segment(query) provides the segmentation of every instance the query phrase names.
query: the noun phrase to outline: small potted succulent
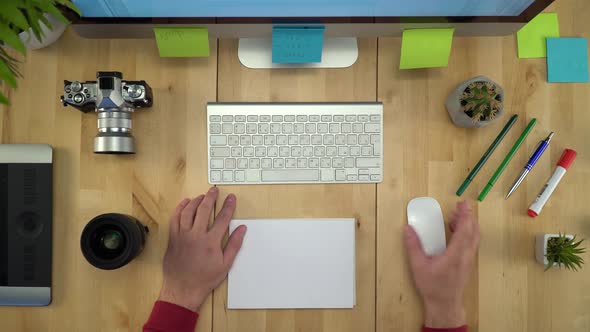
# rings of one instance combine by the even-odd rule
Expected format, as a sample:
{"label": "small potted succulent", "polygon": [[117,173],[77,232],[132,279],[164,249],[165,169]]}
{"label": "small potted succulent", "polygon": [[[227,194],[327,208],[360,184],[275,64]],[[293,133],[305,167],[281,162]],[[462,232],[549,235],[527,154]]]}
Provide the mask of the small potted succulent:
{"label": "small potted succulent", "polygon": [[545,272],[546,271],[555,266],[569,270],[576,271],[581,268],[584,263],[583,257],[579,256],[585,252],[585,248],[581,247],[580,246],[583,240],[576,241],[576,236],[564,234],[544,234],[536,236],[536,260],[541,264],[545,266]]}
{"label": "small potted succulent", "polygon": [[445,104],[447,110],[452,120],[456,126],[466,128],[480,128],[488,125],[503,114],[504,91],[499,85],[488,78],[484,76],[479,76],[461,83],[448,98]]}
{"label": "small potted succulent", "polygon": [[[5,83],[13,88],[17,88],[17,79],[20,75],[17,67],[18,59],[8,52],[9,48],[15,50],[24,56],[28,49],[38,49],[49,45],[57,40],[65,30],[66,26],[70,21],[60,11],[65,8],[70,9],[80,15],[79,9],[69,0],[0,0],[0,89]],[[0,104],[8,104],[10,100],[0,92]]]}

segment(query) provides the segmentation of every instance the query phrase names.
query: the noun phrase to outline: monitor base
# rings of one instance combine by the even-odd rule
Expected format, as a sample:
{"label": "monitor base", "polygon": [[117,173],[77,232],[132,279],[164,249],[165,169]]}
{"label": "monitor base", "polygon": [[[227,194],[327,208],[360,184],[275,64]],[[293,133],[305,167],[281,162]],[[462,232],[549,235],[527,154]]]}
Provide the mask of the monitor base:
{"label": "monitor base", "polygon": [[240,62],[246,67],[254,69],[294,68],[344,68],[352,66],[358,58],[357,38],[339,37],[325,37],[324,41],[322,57],[322,62],[316,63],[288,64],[272,63],[272,38],[243,38],[239,39],[238,55]]}

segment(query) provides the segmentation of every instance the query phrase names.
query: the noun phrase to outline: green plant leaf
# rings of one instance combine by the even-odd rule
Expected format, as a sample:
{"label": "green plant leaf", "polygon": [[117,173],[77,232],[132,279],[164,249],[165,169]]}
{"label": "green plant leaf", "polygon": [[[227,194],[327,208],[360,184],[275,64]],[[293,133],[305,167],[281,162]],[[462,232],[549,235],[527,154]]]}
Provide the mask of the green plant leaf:
{"label": "green plant leaf", "polygon": [[11,29],[6,25],[0,25],[0,40],[9,46],[20,52],[21,54],[26,55],[26,49],[24,45],[15,31]]}
{"label": "green plant leaf", "polygon": [[69,0],[54,0],[58,3],[76,12],[80,17],[82,14],[80,10],[74,3]]}
{"label": "green plant leaf", "polygon": [[10,102],[6,96],[1,92],[0,93],[0,104],[9,105],[10,105]]}
{"label": "green plant leaf", "polygon": [[17,83],[16,79],[15,74],[10,68],[6,62],[2,61],[0,61],[0,79],[5,82],[9,85],[14,88],[17,88]]}
{"label": "green plant leaf", "polygon": [[38,10],[31,2],[27,1],[25,3],[25,10],[27,18],[33,32],[38,41],[42,41],[44,34],[39,23],[39,16],[43,14],[42,11]]}
{"label": "green plant leaf", "polygon": [[[65,24],[69,24],[70,22],[69,21],[56,6],[53,1],[33,0],[31,1],[33,1],[37,4],[38,8],[42,10],[44,12],[50,14]],[[43,17],[45,16],[41,15],[39,16],[45,18]]]}
{"label": "green plant leaf", "polygon": [[0,17],[5,20],[9,23],[22,30],[28,30],[29,25],[25,17],[19,8],[20,1],[16,0],[2,0],[0,3]]}

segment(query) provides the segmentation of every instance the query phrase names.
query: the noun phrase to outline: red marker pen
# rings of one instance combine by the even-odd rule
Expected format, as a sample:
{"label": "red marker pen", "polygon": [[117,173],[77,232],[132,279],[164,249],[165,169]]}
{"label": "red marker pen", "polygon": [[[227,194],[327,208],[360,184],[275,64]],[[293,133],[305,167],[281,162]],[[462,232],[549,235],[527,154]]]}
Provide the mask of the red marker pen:
{"label": "red marker pen", "polygon": [[565,150],[561,157],[553,174],[543,188],[536,199],[529,208],[528,213],[529,217],[534,217],[538,216],[546,203],[559,183],[562,178],[575,159],[577,154],[576,151],[569,149],[565,149]]}

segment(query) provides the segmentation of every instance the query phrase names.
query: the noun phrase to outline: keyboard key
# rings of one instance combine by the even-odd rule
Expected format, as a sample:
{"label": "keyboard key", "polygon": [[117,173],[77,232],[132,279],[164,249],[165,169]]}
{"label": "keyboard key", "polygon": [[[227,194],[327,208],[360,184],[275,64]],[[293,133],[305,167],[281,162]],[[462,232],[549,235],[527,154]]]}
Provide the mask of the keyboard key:
{"label": "keyboard key", "polygon": [[352,174],[348,174],[350,175],[347,175],[347,180],[350,181],[357,181],[357,175]]}
{"label": "keyboard key", "polygon": [[291,123],[283,123],[282,128],[282,133],[287,134],[291,134],[293,131],[293,124]]}
{"label": "keyboard key", "polygon": [[301,134],[305,132],[305,125],[301,123],[297,123],[293,124],[293,132],[297,134]]}
{"label": "keyboard key", "polygon": [[341,156],[348,156],[349,154],[349,150],[347,146],[340,146],[342,147],[338,147],[338,155]]}
{"label": "keyboard key", "polygon": [[245,180],[245,171],[241,170],[238,170],[234,172],[234,178],[236,182],[244,182]]}
{"label": "keyboard key", "polygon": [[328,134],[323,136],[323,144],[326,145],[333,145],[334,143],[334,135],[330,134]]}
{"label": "keyboard key", "polygon": [[335,137],[335,141],[336,145],[345,145],[347,141],[346,136],[347,135],[341,134],[337,134]]}
{"label": "keyboard key", "polygon": [[316,133],[316,124],[314,123],[309,123],[305,125],[305,132],[309,134],[313,134]]}
{"label": "keyboard key", "polygon": [[346,175],[345,170],[339,169],[335,171],[335,177],[336,181],[342,181],[346,180]]}
{"label": "keyboard key", "polygon": [[233,182],[233,171],[229,170],[224,170],[222,173],[222,178],[223,182]]}
{"label": "keyboard key", "polygon": [[250,122],[258,122],[258,115],[248,115],[247,117],[247,121]]}
{"label": "keyboard key", "polygon": [[264,145],[268,146],[275,145],[276,140],[274,135],[265,135],[264,138]]}
{"label": "keyboard key", "polygon": [[322,135],[312,135],[311,138],[311,144],[314,145],[321,145],[322,143]]}
{"label": "keyboard key", "polygon": [[300,135],[299,139],[300,145],[310,145],[310,135]]}
{"label": "keyboard key", "polygon": [[379,168],[381,167],[381,163],[380,158],[357,158],[356,161],[356,167],[359,168]]}
{"label": "keyboard key", "polygon": [[232,158],[229,158],[225,159],[225,168],[228,169],[235,169],[236,167],[236,159]]}
{"label": "keyboard key", "polygon": [[272,117],[272,121],[275,122],[283,122],[283,116],[281,115],[273,115]]}
{"label": "keyboard key", "polygon": [[210,138],[210,145],[213,146],[225,146],[227,143],[227,136],[223,135],[211,135]]}
{"label": "keyboard key", "polygon": [[358,172],[359,175],[369,175],[369,170],[367,169],[359,169]]}
{"label": "keyboard key", "polygon": [[233,116],[231,115],[223,115],[222,120],[224,122],[233,122]]}
{"label": "keyboard key", "polygon": [[351,146],[349,150],[351,156],[360,156],[361,153],[360,148],[359,146]]}
{"label": "keyboard key", "polygon": [[270,130],[270,127],[268,123],[259,123],[258,126],[258,133],[263,134],[269,134]]}
{"label": "keyboard key", "polygon": [[269,146],[267,149],[267,156],[272,157],[277,157],[278,155],[278,147],[276,146]]}
{"label": "keyboard key", "polygon": [[347,137],[347,144],[350,145],[356,145],[357,143],[357,135],[355,134],[348,134]]}
{"label": "keyboard key", "polygon": [[273,159],[273,168],[284,168],[284,159],[280,158],[277,158]]}
{"label": "keyboard key", "polygon": [[337,168],[343,168],[344,166],[344,162],[343,158],[336,157],[338,158],[332,158],[332,167]]}
{"label": "keyboard key", "polygon": [[364,127],[362,123],[354,123],[352,128],[353,133],[363,133],[364,131]]}
{"label": "keyboard key", "polygon": [[228,145],[232,146],[236,146],[239,145],[239,136],[235,135],[229,135],[228,138]]}
{"label": "keyboard key", "polygon": [[325,155],[325,147],[323,146],[316,146],[314,149],[314,156],[319,157],[321,157]]}
{"label": "keyboard key", "polygon": [[305,158],[298,158],[297,161],[297,167],[300,168],[307,168],[307,159]]}
{"label": "keyboard key", "polygon": [[232,147],[231,150],[231,156],[234,157],[241,157],[242,155],[242,147]]}
{"label": "keyboard key", "polygon": [[252,145],[259,146],[259,145],[263,145],[264,141],[263,136],[259,135],[253,135],[252,138]]}
{"label": "keyboard key", "polygon": [[344,115],[334,115],[333,117],[333,121],[336,122],[344,122]]}
{"label": "keyboard key", "polygon": [[345,118],[347,122],[355,122],[356,120],[356,115],[346,115]]}
{"label": "keyboard key", "polygon": [[253,157],[254,155],[254,148],[252,147],[244,147],[243,150],[243,156],[246,157]]}
{"label": "keyboard key", "polygon": [[262,170],[262,182],[296,182],[319,181],[319,170],[304,170],[295,169],[291,170]]}
{"label": "keyboard key", "polygon": [[237,134],[244,134],[245,132],[245,124],[243,123],[235,123],[234,126],[234,133]]}
{"label": "keyboard key", "polygon": [[255,147],[255,156],[258,157],[266,157],[266,147],[262,146],[257,146],[259,147]]}
{"label": "keyboard key", "polygon": [[358,121],[361,122],[368,122],[369,120],[369,116],[365,114],[363,115],[358,115]]}
{"label": "keyboard key", "polygon": [[214,147],[210,148],[210,153],[211,157],[229,157],[230,155],[230,148],[228,147]]}
{"label": "keyboard key", "polygon": [[249,134],[256,134],[257,132],[257,124],[253,123],[247,123],[246,126],[246,132]]}
{"label": "keyboard key", "polygon": [[260,159],[256,158],[250,158],[249,161],[249,168],[252,169],[256,169],[260,168]]}
{"label": "keyboard key", "polygon": [[297,166],[297,159],[295,158],[286,158],[285,160],[285,164],[286,168],[296,168]]}
{"label": "keyboard key", "polygon": [[365,132],[368,133],[379,133],[381,128],[380,129],[380,124],[372,123],[368,123],[366,124],[365,125]]}
{"label": "keyboard key", "polygon": [[270,128],[270,133],[275,134],[280,134],[281,132],[281,124],[277,123],[271,123]]}
{"label": "keyboard key", "polygon": [[369,175],[359,175],[358,178],[359,181],[369,181]]}
{"label": "keyboard key", "polygon": [[246,181],[249,182],[253,182],[255,183],[260,181],[260,171],[258,170],[246,170]]}
{"label": "keyboard key", "polygon": [[370,135],[370,143],[372,144],[376,144],[380,142],[380,135]]}
{"label": "keyboard key", "polygon": [[366,145],[370,144],[370,140],[369,135],[362,134],[358,136],[358,144],[362,145]]}
{"label": "keyboard key", "polygon": [[329,132],[332,133],[340,133],[341,129],[341,127],[339,123],[330,123],[329,126]]}
{"label": "keyboard key", "polygon": [[261,159],[261,165],[262,169],[268,169],[272,168],[272,159],[268,158],[265,158]]}
{"label": "keyboard key", "polygon": [[225,134],[232,134],[233,132],[233,125],[230,123],[224,123],[222,126],[222,133]]}
{"label": "keyboard key", "polygon": [[370,115],[370,121],[373,122],[380,122],[381,117],[379,116],[381,115]]}
{"label": "keyboard key", "polygon": [[309,121],[312,122],[319,122],[320,120],[320,116],[318,115],[310,115],[309,117]]}
{"label": "keyboard key", "polygon": [[344,159],[344,167],[347,168],[354,168],[355,166],[355,158],[351,158],[349,157]]}
{"label": "keyboard key", "polygon": [[212,123],[211,125],[210,123],[210,134],[221,134],[222,130],[222,126],[220,124],[216,123]]}
{"label": "keyboard key", "polygon": [[377,143],[373,145],[373,155],[376,156],[380,156],[381,154],[381,144],[379,143]]}
{"label": "keyboard key", "polygon": [[212,170],[210,173],[210,181],[213,183],[220,182],[221,180],[221,171],[216,170]]}
{"label": "keyboard key", "polygon": [[318,168],[319,166],[319,159],[317,158],[312,158],[308,159],[308,164],[309,168]]}
{"label": "keyboard key", "polygon": [[271,116],[269,115],[260,115],[260,122],[270,122],[271,120]]}
{"label": "keyboard key", "polygon": [[286,146],[280,146],[279,149],[279,156],[284,157],[289,157],[290,155],[290,147]]}
{"label": "keyboard key", "polygon": [[241,136],[240,137],[240,145],[244,146],[251,145],[251,136],[247,135],[243,135]]}
{"label": "keyboard key", "polygon": [[212,158],[210,161],[210,168],[213,169],[223,169],[224,165],[224,159]]}
{"label": "keyboard key", "polygon": [[344,133],[351,133],[352,131],[352,124],[348,123],[342,123],[341,126],[341,132]]}
{"label": "keyboard key", "polygon": [[328,129],[329,127],[327,123],[318,123],[317,128],[318,133],[328,133],[329,129]]}
{"label": "keyboard key", "polygon": [[372,147],[370,146],[365,146],[361,147],[361,155],[364,156],[371,156],[372,154]]}
{"label": "keyboard key", "polygon": [[297,135],[289,135],[288,137],[288,141],[289,145],[298,145],[299,143],[299,136]]}
{"label": "keyboard key", "polygon": [[284,117],[284,121],[287,122],[294,122],[295,120],[295,116],[293,115],[285,115]]}
{"label": "keyboard key", "polygon": [[302,147],[300,146],[295,146],[291,147],[291,156],[296,157],[301,157],[302,155]]}
{"label": "keyboard key", "polygon": [[246,122],[246,116],[242,115],[236,115],[235,118],[235,122]]}
{"label": "keyboard key", "polygon": [[237,168],[240,169],[244,169],[248,168],[248,159],[244,158],[239,158],[237,161]]}
{"label": "keyboard key", "polygon": [[322,115],[321,117],[321,121],[324,122],[331,122],[332,120],[332,115]]}
{"label": "keyboard key", "polygon": [[331,158],[321,158],[320,161],[320,167],[323,168],[331,168]]}
{"label": "keyboard key", "polygon": [[308,120],[308,116],[306,115],[297,115],[296,119],[297,119],[298,122],[307,122]]}
{"label": "keyboard key", "polygon": [[277,145],[287,145],[288,143],[288,139],[286,135],[277,135],[276,137],[276,141]]}
{"label": "keyboard key", "polygon": [[304,146],[303,149],[303,156],[306,157],[312,157],[313,155],[313,147],[311,146]]}
{"label": "keyboard key", "polygon": [[371,182],[372,181],[381,181],[381,175],[370,175]]}
{"label": "keyboard key", "polygon": [[329,156],[337,156],[337,147],[333,146],[329,146],[327,147],[326,148],[326,155]]}
{"label": "keyboard key", "polygon": [[209,118],[210,122],[221,122],[221,116],[217,115],[211,115]]}
{"label": "keyboard key", "polygon": [[336,172],[332,169],[321,169],[321,181],[334,181],[335,173]]}

